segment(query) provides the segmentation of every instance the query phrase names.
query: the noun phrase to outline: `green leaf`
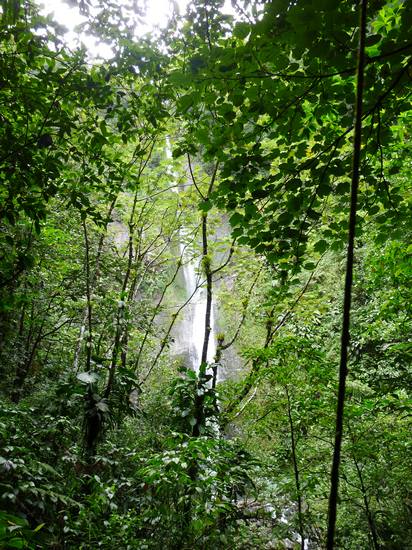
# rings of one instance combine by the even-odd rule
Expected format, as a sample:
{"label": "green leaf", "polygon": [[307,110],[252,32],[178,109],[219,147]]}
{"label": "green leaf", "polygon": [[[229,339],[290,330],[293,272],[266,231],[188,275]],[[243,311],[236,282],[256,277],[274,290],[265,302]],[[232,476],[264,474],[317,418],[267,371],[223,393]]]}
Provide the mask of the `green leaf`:
{"label": "green leaf", "polygon": [[98,401],[95,405],[96,409],[100,410],[100,411],[105,413],[109,411],[109,407],[108,403],[104,400],[100,400],[102,401]]}
{"label": "green leaf", "polygon": [[206,201],[201,201],[198,206],[200,211],[204,212],[208,212],[213,206],[213,204],[211,200],[204,200]]}
{"label": "green leaf", "polygon": [[236,212],[230,217],[229,222],[231,226],[235,226],[242,225],[244,221],[244,219],[243,215],[238,212]]}
{"label": "green leaf", "polygon": [[366,47],[370,47],[376,44],[382,40],[382,35],[378,34],[374,34],[376,35],[371,35],[367,37],[365,43],[366,43]]}
{"label": "green leaf", "polygon": [[321,253],[321,254],[325,252],[329,247],[329,243],[325,240],[321,240],[315,243],[314,248],[315,251]]}
{"label": "green leaf", "polygon": [[82,372],[77,374],[76,378],[81,382],[85,384],[92,384],[98,381],[98,377],[97,373],[89,372]]}
{"label": "green leaf", "polygon": [[17,548],[22,549],[26,547],[26,545],[25,541],[21,538],[11,538],[7,543],[7,547],[12,548]]}
{"label": "green leaf", "polygon": [[247,37],[250,32],[250,27],[249,23],[241,22],[236,24],[234,29],[233,31],[233,35],[238,38],[243,39]]}

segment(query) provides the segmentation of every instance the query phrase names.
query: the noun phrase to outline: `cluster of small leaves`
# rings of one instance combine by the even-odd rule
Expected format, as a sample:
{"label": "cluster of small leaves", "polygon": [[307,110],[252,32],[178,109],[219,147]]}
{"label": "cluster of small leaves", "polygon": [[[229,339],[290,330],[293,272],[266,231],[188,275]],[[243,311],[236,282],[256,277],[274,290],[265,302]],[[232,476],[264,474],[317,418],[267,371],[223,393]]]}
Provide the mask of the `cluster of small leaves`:
{"label": "cluster of small leaves", "polygon": [[[212,377],[202,372],[198,376],[194,370],[183,367],[181,370],[181,376],[175,379],[171,392],[171,400],[172,410],[175,416],[176,428],[183,433],[191,434],[195,426],[199,423],[199,431],[203,436],[216,429],[217,416],[216,400],[217,398],[215,390],[211,388],[210,381]],[[201,404],[201,411],[199,411],[199,401]],[[198,417],[200,413],[201,418]]]}
{"label": "cluster of small leaves", "polygon": [[[350,140],[353,127],[353,97],[357,31],[357,13],[352,4],[342,3],[336,6],[322,0],[295,3],[283,2],[266,4],[261,18],[236,23],[232,33],[228,32],[216,6],[197,10],[202,23],[195,39],[193,29],[182,31],[182,41],[189,40],[194,50],[191,57],[182,59],[170,74],[171,83],[179,80],[181,88],[177,102],[177,113],[182,119],[186,131],[175,154],[181,154],[197,146],[207,160],[216,159],[221,162],[222,180],[212,199],[232,212],[230,221],[238,241],[252,246],[257,252],[264,253],[270,262],[287,271],[298,268],[305,259],[310,234],[316,233],[315,252],[322,253],[330,247],[339,249],[346,240],[349,179],[351,171]],[[374,2],[369,7],[364,117],[364,147],[362,163],[358,234],[362,231],[365,220],[380,214],[384,208],[387,221],[397,216],[396,210],[402,200],[384,161],[390,147],[400,139],[396,127],[400,118],[411,110],[409,89],[411,45],[409,39],[409,29],[412,16],[411,8],[406,3]]]}
{"label": "cluster of small leaves", "polygon": [[[253,462],[248,455],[239,447],[232,443],[207,437],[191,438],[181,435],[175,434],[168,449],[159,454],[151,456],[144,467],[139,470],[145,492],[141,506],[142,517],[149,530],[149,540],[152,539],[155,547],[159,540],[169,540],[173,544],[180,540],[184,548],[195,542],[222,544],[224,531],[236,517],[237,512],[235,500],[249,488]],[[216,527],[219,523],[222,527],[222,533],[216,532]]]}

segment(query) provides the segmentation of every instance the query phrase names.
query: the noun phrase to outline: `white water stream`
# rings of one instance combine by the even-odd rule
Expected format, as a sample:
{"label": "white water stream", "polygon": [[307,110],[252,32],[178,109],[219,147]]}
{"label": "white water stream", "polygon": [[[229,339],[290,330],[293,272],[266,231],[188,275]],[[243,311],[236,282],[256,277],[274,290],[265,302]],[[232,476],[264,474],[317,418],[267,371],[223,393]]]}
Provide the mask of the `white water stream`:
{"label": "white water stream", "polygon": [[[202,352],[205,335],[205,328],[207,297],[207,292],[205,286],[204,276],[201,274],[199,258],[193,257],[192,250],[184,243],[187,239],[187,234],[183,228],[180,233],[180,241],[179,245],[183,263],[182,267],[182,271],[185,295],[185,299],[191,299],[184,309],[182,318],[179,322],[175,335],[175,340],[174,351],[177,355],[183,355],[187,357],[188,366],[198,373],[201,362]],[[216,344],[214,314],[214,305],[212,301],[210,321],[211,330],[209,336],[207,360],[210,365],[213,362],[216,351]],[[172,158],[171,150],[168,138],[166,141],[166,154],[168,159]],[[176,187],[175,191],[179,193],[178,183],[174,177]]]}
{"label": "white water stream", "polygon": [[[205,327],[207,296],[206,287],[200,286],[202,275],[197,275],[198,267],[198,261],[191,259],[186,259],[184,246],[181,243],[180,247],[184,263],[182,269],[186,295],[187,298],[192,297],[185,311],[182,337],[183,343],[189,355],[192,368],[197,372],[200,366],[205,333]],[[210,320],[211,332],[210,330],[207,358],[209,364],[213,362],[216,351],[215,333],[214,326],[214,305],[212,301],[211,317]]]}

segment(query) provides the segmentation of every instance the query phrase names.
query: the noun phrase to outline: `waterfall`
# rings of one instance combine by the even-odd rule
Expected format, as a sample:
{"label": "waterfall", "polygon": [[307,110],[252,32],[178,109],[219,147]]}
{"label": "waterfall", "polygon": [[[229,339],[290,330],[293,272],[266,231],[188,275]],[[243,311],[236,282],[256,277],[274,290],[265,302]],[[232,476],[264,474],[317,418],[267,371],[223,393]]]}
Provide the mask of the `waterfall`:
{"label": "waterfall", "polygon": [[[185,295],[185,299],[191,299],[183,312],[183,316],[176,331],[175,338],[174,352],[179,355],[185,355],[187,358],[188,366],[198,373],[201,362],[202,351],[205,334],[205,324],[206,314],[207,294],[200,268],[200,260],[197,258],[193,258],[189,247],[184,243],[187,239],[187,232],[184,228],[180,230],[180,237],[179,248],[183,263],[182,268],[182,272]],[[207,357],[207,361],[210,365],[213,362],[216,351],[216,344],[214,314],[214,303],[212,303],[210,323],[211,329],[209,336],[209,341]],[[166,155],[168,159],[172,158],[170,143],[168,136],[166,139]],[[172,174],[176,185],[175,192],[179,193],[176,179],[172,171]]]}
{"label": "waterfall", "polygon": [[[186,252],[181,242],[180,246],[184,264],[182,269],[185,286],[185,290],[187,298],[192,297],[185,313],[186,320],[185,333],[186,347],[190,358],[191,366],[197,373],[201,362],[202,351],[205,334],[205,326],[207,295],[206,289],[200,284],[202,276],[197,274],[198,268],[198,262],[192,259],[185,258]],[[216,351],[215,333],[214,326],[214,305],[212,301],[211,317],[210,322],[211,327],[207,357],[207,361],[209,364],[213,362]]]}

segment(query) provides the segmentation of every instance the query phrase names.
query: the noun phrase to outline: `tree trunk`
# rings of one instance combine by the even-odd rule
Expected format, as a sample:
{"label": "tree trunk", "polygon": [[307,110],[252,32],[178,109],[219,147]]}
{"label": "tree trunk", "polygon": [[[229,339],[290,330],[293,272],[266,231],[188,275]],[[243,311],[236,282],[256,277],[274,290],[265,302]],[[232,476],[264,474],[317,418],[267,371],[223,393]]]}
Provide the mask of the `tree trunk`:
{"label": "tree trunk", "polygon": [[353,151],[353,162],[348,242],[347,250],[342,329],[341,340],[338,395],[336,417],[335,438],[331,474],[331,484],[329,500],[327,538],[327,550],[333,550],[334,545],[339,479],[339,474],[343,428],[344,410],[346,387],[346,381],[348,369],[348,349],[350,341],[350,318],[352,291],[355,234],[361,150],[362,117],[363,95],[365,52],[366,21],[367,11],[367,0],[362,0],[360,12],[357,81],[355,105],[355,129]]}

